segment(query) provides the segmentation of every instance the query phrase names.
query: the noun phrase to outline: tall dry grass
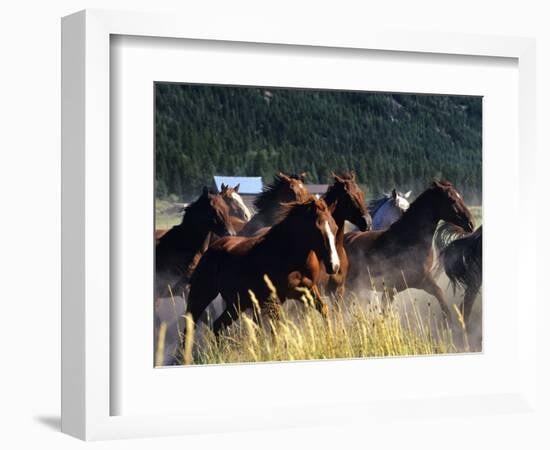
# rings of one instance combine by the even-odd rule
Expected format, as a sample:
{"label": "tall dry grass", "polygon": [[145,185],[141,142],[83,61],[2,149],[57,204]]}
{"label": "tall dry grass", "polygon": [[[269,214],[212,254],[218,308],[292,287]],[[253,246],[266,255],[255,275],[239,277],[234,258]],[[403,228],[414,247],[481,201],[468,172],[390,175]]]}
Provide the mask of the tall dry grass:
{"label": "tall dry grass", "polygon": [[257,301],[251,292],[254,306],[252,311],[242,313],[239,320],[217,337],[204,324],[194,325],[189,317],[185,317],[186,328],[179,351],[178,363],[183,364],[213,364],[309,360],[416,355],[429,355],[469,351],[467,334],[460,313],[456,308],[455,322],[460,325],[452,326],[435,318],[435,314],[421,314],[414,298],[408,297],[403,299],[408,305],[400,310],[386,301],[388,294],[372,295],[369,303],[351,295],[344,301],[330,303],[328,319],[323,318],[313,307],[313,299],[308,291],[304,289],[301,302],[287,301],[283,307],[273,293],[269,305],[261,310]]}

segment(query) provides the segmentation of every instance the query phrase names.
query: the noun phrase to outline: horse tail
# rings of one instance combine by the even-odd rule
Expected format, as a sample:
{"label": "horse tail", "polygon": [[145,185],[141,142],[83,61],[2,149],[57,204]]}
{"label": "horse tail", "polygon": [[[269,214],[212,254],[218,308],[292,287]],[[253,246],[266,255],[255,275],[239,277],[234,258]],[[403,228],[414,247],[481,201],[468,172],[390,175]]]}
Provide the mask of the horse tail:
{"label": "horse tail", "polygon": [[468,233],[455,225],[445,224],[438,229],[434,240],[438,255],[438,271],[444,270],[448,277],[455,293],[458,285],[464,288],[473,283],[481,283],[482,273],[482,229],[480,226],[474,233]]}

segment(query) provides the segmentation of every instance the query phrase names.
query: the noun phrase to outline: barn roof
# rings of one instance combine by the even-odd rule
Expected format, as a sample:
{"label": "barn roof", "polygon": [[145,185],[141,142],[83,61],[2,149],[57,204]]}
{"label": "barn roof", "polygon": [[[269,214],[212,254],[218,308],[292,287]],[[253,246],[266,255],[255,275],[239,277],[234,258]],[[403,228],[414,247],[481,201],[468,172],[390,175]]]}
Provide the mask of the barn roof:
{"label": "barn roof", "polygon": [[308,191],[312,194],[317,195],[321,195],[325,194],[329,186],[328,184],[306,184],[305,186]]}
{"label": "barn roof", "polygon": [[227,176],[214,176],[214,180],[217,191],[221,191],[221,185],[222,183],[233,187],[238,184],[240,184],[239,193],[242,194],[258,194],[262,192],[263,183],[261,177],[249,177]]}

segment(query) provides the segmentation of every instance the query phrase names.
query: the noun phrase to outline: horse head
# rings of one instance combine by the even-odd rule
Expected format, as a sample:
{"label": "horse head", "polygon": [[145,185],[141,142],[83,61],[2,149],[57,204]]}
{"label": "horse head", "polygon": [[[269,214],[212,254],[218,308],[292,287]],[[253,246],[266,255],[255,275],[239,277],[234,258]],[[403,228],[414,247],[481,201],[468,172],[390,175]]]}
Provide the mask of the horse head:
{"label": "horse head", "polygon": [[394,188],[391,193],[390,198],[393,202],[395,208],[399,209],[403,213],[409,208],[410,204],[408,200],[411,194],[410,190],[404,194],[398,191]]}
{"label": "horse head", "polygon": [[362,231],[366,231],[370,229],[372,225],[372,220],[365,202],[364,194],[356,182],[355,175],[352,171],[350,174],[343,174],[339,176],[333,173],[334,183],[330,186],[325,195],[325,201],[330,205],[335,204],[334,211],[334,216],[336,220],[347,220],[356,226]]}
{"label": "horse head", "polygon": [[221,188],[220,194],[228,206],[230,215],[238,218],[247,222],[250,220],[251,216],[250,210],[248,209],[239,193],[240,183],[233,187],[231,187],[222,183]]}
{"label": "horse head", "polygon": [[280,171],[277,178],[279,179],[280,198],[282,202],[296,201],[300,202],[304,201],[310,196],[304,184],[306,174],[305,172],[298,174],[287,175]]}
{"label": "horse head", "polygon": [[440,220],[452,223],[462,228],[468,232],[474,231],[473,218],[471,213],[465,204],[461,196],[455,188],[450,182],[441,180],[435,180],[432,184],[429,190],[435,198],[436,211]]}
{"label": "horse head", "polygon": [[303,245],[306,250],[313,251],[324,264],[328,274],[334,274],[338,272],[340,268],[340,260],[337,251],[335,238],[338,228],[332,214],[333,210],[328,206],[324,200],[311,196],[303,202],[293,202],[284,205],[284,214],[285,218],[281,221],[281,225],[287,225],[290,233],[294,234],[297,238],[297,245]]}
{"label": "horse head", "polygon": [[201,196],[193,203],[187,207],[185,215],[187,219],[194,222],[196,226],[202,229],[210,231],[220,236],[235,235],[235,231],[230,221],[229,208],[220,194],[215,194],[210,192],[207,187],[204,187]]}

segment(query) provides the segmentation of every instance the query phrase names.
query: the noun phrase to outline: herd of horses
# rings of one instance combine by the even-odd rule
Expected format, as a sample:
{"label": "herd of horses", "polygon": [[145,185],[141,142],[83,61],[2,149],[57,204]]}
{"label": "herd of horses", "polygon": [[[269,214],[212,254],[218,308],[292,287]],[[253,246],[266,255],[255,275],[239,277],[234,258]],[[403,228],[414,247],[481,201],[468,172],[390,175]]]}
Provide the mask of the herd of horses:
{"label": "herd of horses", "polygon": [[465,320],[469,318],[472,306],[481,284],[481,227],[474,231],[472,215],[454,186],[446,181],[435,181],[410,204],[408,200],[411,191],[403,194],[394,190],[382,198],[367,204],[353,173],[333,175],[333,181],[324,195],[317,197],[309,193],[304,182],[304,174],[289,174],[279,173],[254,201],[254,216],[239,196],[239,185],[232,187],[223,185],[219,193],[214,193],[205,188],[200,196],[185,209],[181,223],[168,230],[156,230],[156,297],[167,296],[171,292],[183,293],[187,301],[187,311],[196,324],[218,295],[223,299],[224,308],[211,325],[216,335],[238,318],[241,312],[253,307],[255,301],[262,308],[267,306],[275,289],[278,300],[301,299],[306,288],[312,295],[314,307],[326,318],[328,314],[327,298],[334,298],[336,302],[344,302],[346,289],[357,292],[363,289],[389,292],[390,300],[399,292],[409,288],[422,289],[436,298],[445,317],[451,321],[451,313],[443,292],[434,279],[434,267],[442,267],[455,287],[459,285],[464,288],[465,296],[462,308]]}

